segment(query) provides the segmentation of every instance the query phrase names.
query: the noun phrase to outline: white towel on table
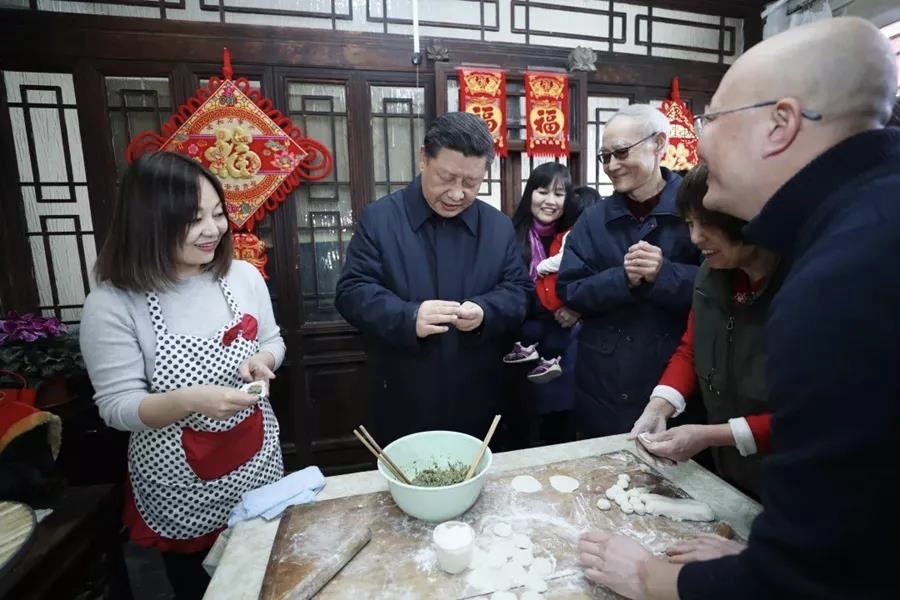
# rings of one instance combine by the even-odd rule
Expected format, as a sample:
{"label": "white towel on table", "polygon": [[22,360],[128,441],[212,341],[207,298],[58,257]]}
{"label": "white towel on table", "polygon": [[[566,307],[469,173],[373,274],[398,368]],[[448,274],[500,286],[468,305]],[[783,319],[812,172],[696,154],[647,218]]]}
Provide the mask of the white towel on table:
{"label": "white towel on table", "polygon": [[265,520],[271,520],[279,516],[286,507],[311,502],[316,495],[325,485],[325,479],[318,467],[312,466],[293,473],[273,483],[244,493],[241,502],[233,509],[228,524],[231,528],[238,522],[262,516]]}

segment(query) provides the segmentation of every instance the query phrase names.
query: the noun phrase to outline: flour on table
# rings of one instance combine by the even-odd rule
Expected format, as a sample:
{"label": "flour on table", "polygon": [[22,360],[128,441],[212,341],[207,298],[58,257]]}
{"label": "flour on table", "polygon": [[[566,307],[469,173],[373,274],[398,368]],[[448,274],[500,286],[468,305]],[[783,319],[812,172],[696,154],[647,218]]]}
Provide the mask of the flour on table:
{"label": "flour on table", "polygon": [[545,597],[541,593],[529,590],[519,596],[519,600],[541,600]]}
{"label": "flour on table", "polygon": [[517,600],[517,597],[515,593],[507,591],[498,591],[500,592],[495,592],[491,595],[490,600]]}
{"label": "flour on table", "polygon": [[534,493],[540,491],[542,488],[542,484],[535,478],[529,475],[518,475],[511,481],[511,485],[514,490],[521,493]]}
{"label": "flour on table", "polygon": [[528,573],[541,577],[547,577],[551,575],[555,568],[555,560],[547,557],[540,557],[535,559]]}
{"label": "flour on table", "polygon": [[560,475],[550,476],[550,483],[553,488],[562,493],[571,493],[579,487],[580,483],[578,480],[568,476]]}
{"label": "flour on table", "polygon": [[427,572],[432,571],[437,565],[437,558],[436,553],[433,548],[429,545],[418,550],[414,556],[414,560],[419,570]]}
{"label": "flour on table", "polygon": [[534,559],[531,549],[516,548],[514,551],[510,561],[521,565],[524,567],[531,565]]}
{"label": "flour on table", "polygon": [[521,533],[516,533],[512,538],[512,542],[516,548],[527,549],[533,548],[533,544],[530,538],[526,535]]}
{"label": "flour on table", "polygon": [[512,527],[507,523],[501,522],[496,524],[493,528],[493,532],[496,536],[503,537],[507,537],[511,535],[512,531]]}
{"label": "flour on table", "polygon": [[486,553],[483,560],[483,564],[490,568],[499,568],[506,564],[507,560],[511,557],[515,550],[515,547],[511,544],[504,543],[491,546]]}

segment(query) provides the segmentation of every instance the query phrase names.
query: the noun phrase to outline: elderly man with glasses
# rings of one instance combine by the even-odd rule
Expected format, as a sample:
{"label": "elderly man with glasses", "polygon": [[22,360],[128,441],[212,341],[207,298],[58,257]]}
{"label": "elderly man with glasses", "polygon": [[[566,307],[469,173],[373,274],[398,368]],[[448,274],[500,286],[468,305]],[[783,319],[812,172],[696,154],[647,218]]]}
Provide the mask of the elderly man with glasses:
{"label": "elderly man with glasses", "polygon": [[568,306],[582,315],[583,327],[579,335],[579,350],[575,372],[577,420],[582,437],[593,437],[628,432],[641,412],[684,331],[700,256],[677,212],[674,198],[682,178],[659,165],[667,146],[668,120],[660,111],[650,105],[631,105],[617,112],[606,124],[598,157],[616,192],[605,201],[584,211],[568,239],[559,274],[558,291]]}
{"label": "elderly man with glasses", "polygon": [[789,267],[781,288],[772,301],[764,331],[767,357],[765,371],[772,409],[772,452],[762,464],[764,510],[754,522],[746,548],[708,537],[697,544],[694,561],[682,567],[655,557],[630,538],[601,531],[590,533],[579,544],[586,577],[630,598],[866,598],[897,598],[900,526],[892,503],[900,490],[897,442],[900,437],[900,221],[900,130],[884,126],[891,114],[897,82],[895,58],[886,37],[870,23],[857,18],[835,18],[789,30],[750,49],[729,69],[712,99],[712,112],[700,116],[700,155],[708,163],[709,177],[704,206],[748,221],[743,238],[777,252]]}

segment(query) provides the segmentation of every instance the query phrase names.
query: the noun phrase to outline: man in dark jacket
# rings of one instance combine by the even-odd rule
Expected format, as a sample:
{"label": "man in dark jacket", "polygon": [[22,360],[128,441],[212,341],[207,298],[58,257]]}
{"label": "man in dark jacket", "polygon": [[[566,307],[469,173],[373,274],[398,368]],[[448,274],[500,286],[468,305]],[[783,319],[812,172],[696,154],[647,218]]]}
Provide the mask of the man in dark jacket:
{"label": "man in dark jacket", "polygon": [[741,553],[679,567],[656,559],[632,540],[605,532],[590,533],[580,544],[587,576],[629,597],[698,599],[739,598],[897,598],[900,525],[891,508],[900,488],[897,442],[900,437],[900,224],[900,130],[882,127],[890,115],[897,83],[895,60],[887,39],[872,24],[856,18],[837,18],[792,29],[757,45],[739,58],[722,80],[706,115],[698,115],[700,152],[709,165],[709,189],[703,205],[751,221],[744,229],[745,239],[781,254],[789,269],[772,303],[766,327],[766,373],[773,410],[771,455],[763,461],[764,510],[754,522],[747,547]]}
{"label": "man in dark jacket", "polygon": [[412,432],[431,429],[451,429],[483,437],[498,406],[503,352],[524,318],[531,284],[521,260],[510,219],[475,197],[494,155],[492,137],[482,119],[459,111],[440,116],[428,130],[420,154],[420,174],[406,187],[366,207],[348,247],[346,262],[336,290],[335,306],[349,323],[361,330],[368,340],[373,386],[373,414],[378,440],[383,444]]}
{"label": "man in dark jacket", "polygon": [[667,145],[668,121],[660,111],[648,105],[631,105],[615,113],[604,129],[600,158],[616,192],[605,201],[584,211],[567,239],[558,279],[558,292],[568,306],[581,314],[584,323],[579,335],[575,393],[578,428],[584,438],[628,432],[641,412],[682,335],[691,303],[700,256],[676,208],[675,197],[682,178],[659,165]]}

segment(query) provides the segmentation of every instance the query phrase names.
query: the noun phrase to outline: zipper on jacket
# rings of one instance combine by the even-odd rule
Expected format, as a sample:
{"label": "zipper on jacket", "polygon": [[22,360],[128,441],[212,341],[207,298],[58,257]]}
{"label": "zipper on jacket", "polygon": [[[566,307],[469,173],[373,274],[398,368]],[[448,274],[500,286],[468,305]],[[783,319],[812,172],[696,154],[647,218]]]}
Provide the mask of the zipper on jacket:
{"label": "zipper on jacket", "polygon": [[733,349],[735,320],[734,314],[729,314],[726,326],[726,347],[725,370],[725,377],[724,386],[726,391],[729,395],[729,397],[733,397],[734,385]]}

